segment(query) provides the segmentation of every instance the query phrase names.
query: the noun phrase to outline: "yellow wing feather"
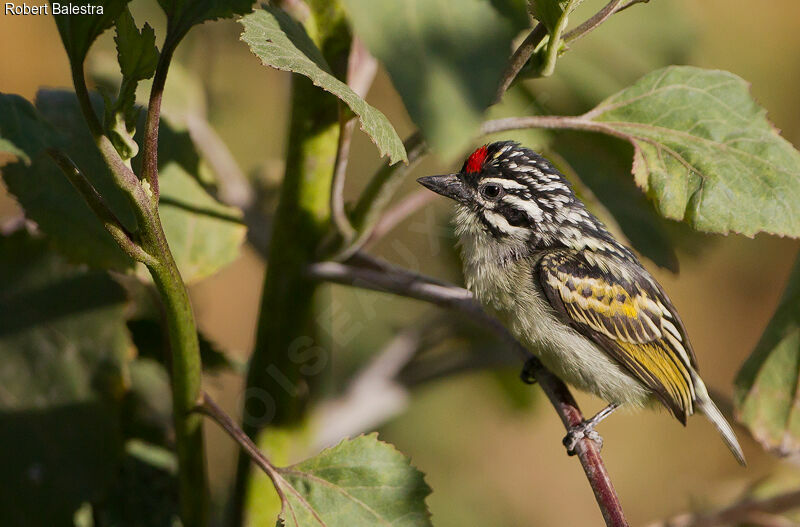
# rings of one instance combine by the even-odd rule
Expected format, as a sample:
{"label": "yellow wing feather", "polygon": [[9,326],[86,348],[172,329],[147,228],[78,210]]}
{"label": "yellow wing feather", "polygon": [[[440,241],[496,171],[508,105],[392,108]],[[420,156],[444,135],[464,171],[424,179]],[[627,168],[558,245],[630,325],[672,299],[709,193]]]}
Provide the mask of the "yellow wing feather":
{"label": "yellow wing feather", "polygon": [[[691,371],[694,361],[693,354],[681,322],[671,303],[661,289],[642,267],[616,262],[594,252],[590,261],[577,251],[558,251],[545,256],[539,263],[540,284],[554,309],[564,317],[569,324],[617,360],[655,393],[682,423],[692,413],[695,395]],[[596,265],[597,259],[606,259],[602,268]]]}

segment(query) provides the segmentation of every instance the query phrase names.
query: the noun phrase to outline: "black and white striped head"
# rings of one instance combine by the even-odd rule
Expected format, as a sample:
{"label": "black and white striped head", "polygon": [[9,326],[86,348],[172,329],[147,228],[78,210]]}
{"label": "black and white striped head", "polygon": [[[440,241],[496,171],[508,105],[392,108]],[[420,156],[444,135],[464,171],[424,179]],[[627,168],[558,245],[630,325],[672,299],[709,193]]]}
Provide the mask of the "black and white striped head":
{"label": "black and white striped head", "polygon": [[503,141],[482,146],[473,152],[465,162],[459,173],[418,178],[418,182],[437,193],[455,200],[460,205],[457,220],[457,227],[462,230],[466,228],[481,228],[498,242],[510,244],[522,242],[532,248],[572,247],[579,248],[616,243],[600,221],[587,211],[584,205],[574,194],[570,185],[552,164],[538,154],[511,141]]}

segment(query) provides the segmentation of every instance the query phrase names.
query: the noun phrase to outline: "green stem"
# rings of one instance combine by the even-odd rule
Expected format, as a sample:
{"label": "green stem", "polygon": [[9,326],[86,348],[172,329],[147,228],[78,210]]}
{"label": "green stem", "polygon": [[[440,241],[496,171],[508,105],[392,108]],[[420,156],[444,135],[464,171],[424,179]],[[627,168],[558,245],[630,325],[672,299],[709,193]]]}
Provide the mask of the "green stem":
{"label": "green stem", "polygon": [[145,249],[156,256],[156,262],[147,266],[162,300],[171,351],[171,374],[174,422],[176,437],[176,447],[179,465],[179,490],[182,522],[185,527],[202,527],[208,524],[208,506],[207,483],[201,415],[191,412],[201,399],[201,376],[202,370],[196,324],[188,292],[167,243],[157,210],[153,210],[155,221],[145,228]]}
{"label": "green stem", "polygon": [[[340,127],[338,99],[314,86],[306,77],[294,76],[293,80],[291,110],[285,172],[274,221],[260,310],[256,342],[249,367],[244,398],[243,429],[252,439],[262,427],[295,423],[301,419],[315,379],[321,372],[294,356],[320,344],[315,337],[314,302],[317,283],[306,276],[304,271],[309,264],[316,260],[321,242],[331,225],[330,201],[332,178],[336,164]],[[311,13],[305,23],[309,35],[316,43],[337,77],[345,78],[351,38],[343,10],[337,1],[312,0],[308,2]],[[239,460],[235,486],[230,504],[231,525],[241,525],[250,467],[248,456],[241,454]],[[325,361],[327,357],[311,359]]]}
{"label": "green stem", "polygon": [[[183,527],[205,527],[208,523],[208,494],[202,430],[202,417],[192,411],[201,395],[200,389],[202,368],[195,320],[187,290],[168,245],[159,216],[157,171],[153,173],[151,185],[143,184],[122,159],[105,133],[92,105],[86,85],[82,63],[72,66],[73,82],[82,112],[96,143],[118,186],[128,193],[136,215],[141,248],[149,257],[139,259],[147,265],[163,302],[171,351],[171,373],[174,421],[179,469],[179,491]],[[148,109],[148,127],[144,145],[149,145],[148,158],[152,166],[157,167],[157,136],[161,95],[174,43],[161,58],[159,65],[156,102],[152,110]],[[99,203],[88,188],[84,188],[84,196],[93,208]],[[99,209],[100,217],[114,232],[113,224],[103,217],[104,211]],[[84,186],[80,179],[70,178],[80,189]],[[121,242],[123,250],[130,249]]]}

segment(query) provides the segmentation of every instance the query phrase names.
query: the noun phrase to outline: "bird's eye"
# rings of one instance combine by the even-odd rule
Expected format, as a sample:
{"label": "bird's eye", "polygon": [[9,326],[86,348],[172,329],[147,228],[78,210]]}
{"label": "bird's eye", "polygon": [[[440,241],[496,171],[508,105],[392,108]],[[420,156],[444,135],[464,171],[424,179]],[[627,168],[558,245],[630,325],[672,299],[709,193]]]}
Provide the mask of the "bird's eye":
{"label": "bird's eye", "polygon": [[480,192],[483,197],[490,200],[495,200],[502,196],[504,189],[499,185],[490,183],[484,185],[480,188]]}

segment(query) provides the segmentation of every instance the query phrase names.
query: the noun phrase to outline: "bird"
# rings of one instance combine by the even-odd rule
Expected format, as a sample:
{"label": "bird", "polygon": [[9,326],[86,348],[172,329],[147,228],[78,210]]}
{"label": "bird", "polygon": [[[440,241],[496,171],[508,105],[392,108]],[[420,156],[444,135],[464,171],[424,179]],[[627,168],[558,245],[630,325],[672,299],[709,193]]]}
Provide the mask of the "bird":
{"label": "bird", "polygon": [[711,398],[698,373],[697,360],[681,318],[666,292],[630,249],[618,241],[574,193],[571,184],[547,159],[511,140],[482,145],[469,156],[458,173],[420,177],[418,183],[456,202],[454,222],[467,287],[485,309],[499,318],[516,339],[561,380],[609,403],[599,414],[570,429],[563,442],[571,454],[583,436],[602,442],[594,427],[619,407],[638,408],[663,406],[685,426],[687,418],[699,410],[716,428],[738,462],[745,467],[745,458],[733,430]]}

